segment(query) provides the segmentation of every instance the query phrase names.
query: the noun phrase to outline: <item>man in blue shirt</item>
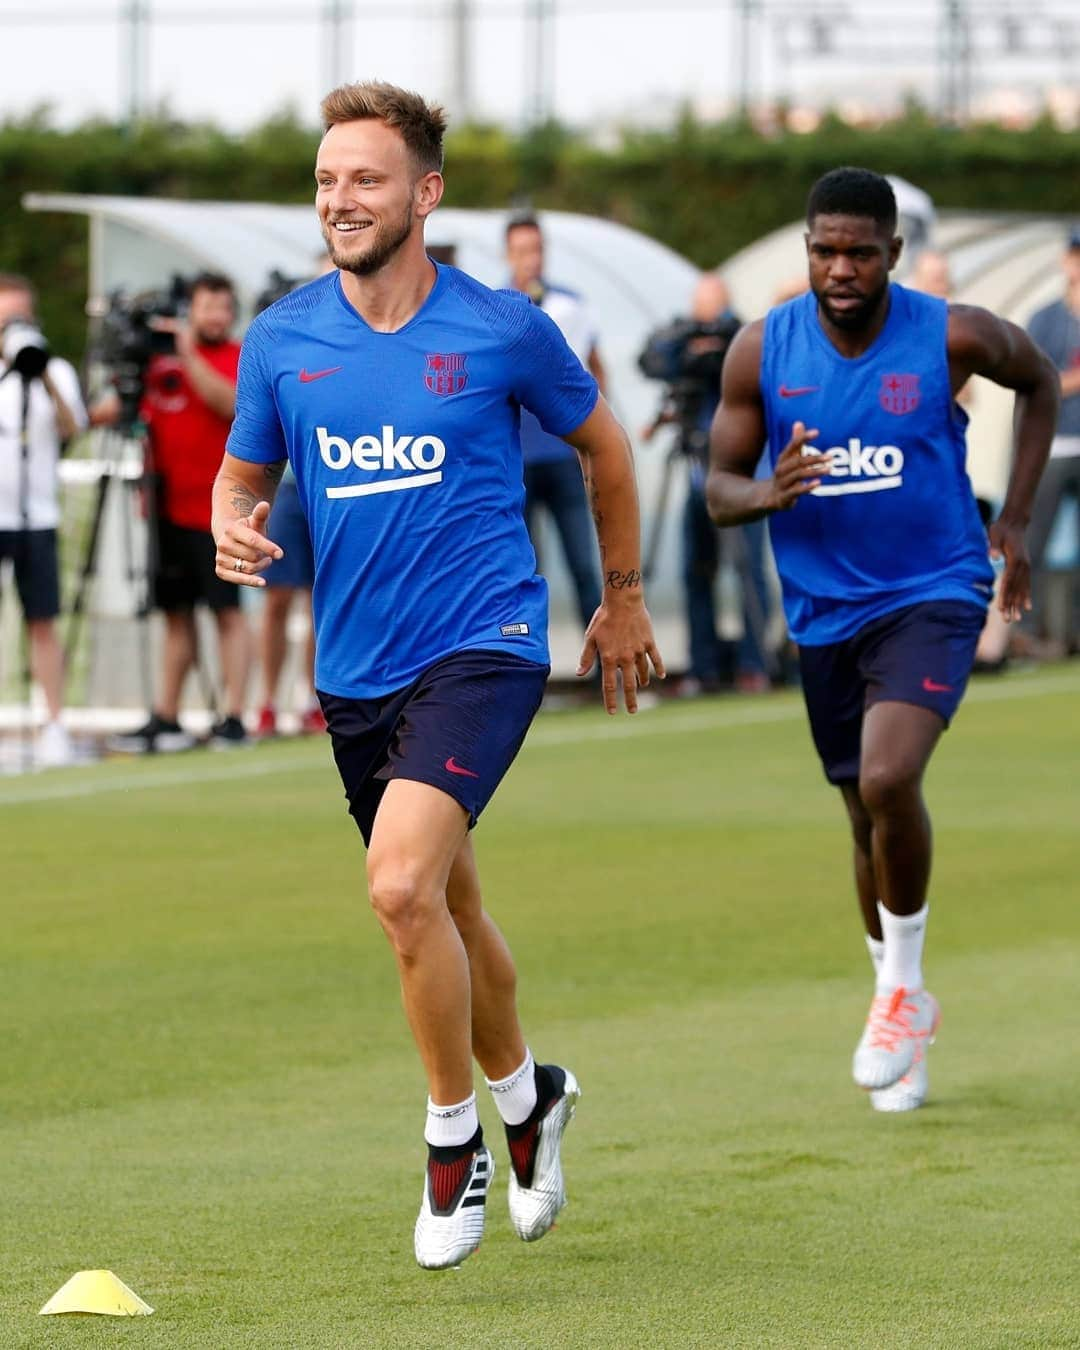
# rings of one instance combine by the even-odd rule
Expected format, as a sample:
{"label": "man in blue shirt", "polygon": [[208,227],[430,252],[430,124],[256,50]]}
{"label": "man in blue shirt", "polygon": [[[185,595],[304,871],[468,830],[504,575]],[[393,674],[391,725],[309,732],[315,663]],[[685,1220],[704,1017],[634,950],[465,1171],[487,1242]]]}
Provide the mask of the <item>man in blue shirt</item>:
{"label": "man in blue shirt", "polygon": [[[542,568],[543,564],[538,543],[541,511],[547,510],[558,533],[576,597],[583,630],[587,627],[600,601],[600,584],[594,539],[578,455],[564,439],[546,432],[534,414],[524,408],[520,419],[525,491],[525,520]],[[607,396],[606,375],[591,314],[581,295],[550,283],[544,275],[544,238],[539,221],[531,215],[517,215],[508,222],[505,235],[511,287],[525,295],[555,322],[571,349],[594,376],[602,395]]]}
{"label": "man in blue shirt", "polygon": [[615,713],[618,675],[629,712],[652,667],[663,674],[641,588],[636,488],[627,438],[553,323],[524,297],[494,292],[424,254],[424,222],[441,200],[443,111],[392,85],[341,86],[322,102],[325,131],[316,162],[316,207],[336,272],[292,293],[255,318],[243,347],[235,422],[213,496],[218,575],[244,585],[262,585],[262,573],[283,550],[265,534],[270,499],[288,461],[308,520],[315,558],[316,681],[349,805],[366,843],[369,897],[395,952],[408,1020],[428,1079],[428,1166],[413,1246],[420,1266],[438,1268],[460,1264],[479,1244],[494,1160],[483,1142],[472,1085],[472,1055],[484,1070],[509,1139],[511,1222],[526,1242],[544,1236],[566,1200],[558,1146],[579,1095],[573,1073],[557,1065],[535,1065],[517,1021],[514,962],[500,933],[484,910],[469,832],[522,743],[541,698],[548,668],[546,585],[538,576],[523,519],[519,410],[528,406],[550,432],[570,439],[582,457],[604,562],[603,599],[587,631],[579,675],[600,661],[605,707]]}
{"label": "man in blue shirt", "polygon": [[[1030,571],[1024,535],[1057,413],[1057,380],[1050,365],[1021,330],[978,308],[954,305],[889,283],[901,250],[895,200],[886,179],[864,169],[837,169],[821,178],[809,194],[806,240],[811,290],[741,331],[724,365],[722,402],[713,428],[708,498],[713,519],[722,526],[768,517],[790,632],[798,644],[811,730],[828,779],[843,793],[853,832],[856,885],[877,977],[870,1013],[853,1061],[853,1076],[880,1111],[905,1111],[921,1105],[927,1092],[926,1048],[937,1026],[938,1009],[921,978],[932,836],[920,785],[930,756],[962,698],[993,582],[987,548],[1006,561],[998,603],[1012,620],[1029,607]],[[966,415],[956,405],[955,394],[976,373],[1016,392],[1015,457],[1006,501],[987,541],[964,465]],[[765,441],[773,474],[761,482],[752,475]]]}

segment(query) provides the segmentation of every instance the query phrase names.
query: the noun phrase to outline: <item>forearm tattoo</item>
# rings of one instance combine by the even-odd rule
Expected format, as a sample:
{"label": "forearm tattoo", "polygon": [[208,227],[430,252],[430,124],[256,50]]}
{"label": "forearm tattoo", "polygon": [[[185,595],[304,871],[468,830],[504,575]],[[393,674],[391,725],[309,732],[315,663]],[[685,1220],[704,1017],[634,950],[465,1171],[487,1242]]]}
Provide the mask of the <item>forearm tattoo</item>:
{"label": "forearm tattoo", "polygon": [[230,486],[230,504],[237,514],[243,516],[250,516],[258,502],[258,498],[246,484],[234,481]]}
{"label": "forearm tattoo", "polygon": [[607,572],[605,576],[605,587],[615,590],[631,589],[641,587],[641,572],[635,569],[630,569],[626,571],[612,570]]}

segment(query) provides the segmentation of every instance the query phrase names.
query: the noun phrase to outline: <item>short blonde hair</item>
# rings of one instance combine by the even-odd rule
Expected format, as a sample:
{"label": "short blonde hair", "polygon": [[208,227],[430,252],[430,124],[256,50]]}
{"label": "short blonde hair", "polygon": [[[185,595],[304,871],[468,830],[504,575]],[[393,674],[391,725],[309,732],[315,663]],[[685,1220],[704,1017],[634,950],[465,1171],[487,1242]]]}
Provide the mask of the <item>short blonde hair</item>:
{"label": "short blonde hair", "polygon": [[441,106],[427,103],[420,95],[385,82],[372,81],[342,85],[334,89],[322,100],[321,108],[324,130],[341,123],[358,120],[377,120],[399,132],[412,155],[421,173],[440,172],[443,164],[443,136],[447,123],[446,113]]}

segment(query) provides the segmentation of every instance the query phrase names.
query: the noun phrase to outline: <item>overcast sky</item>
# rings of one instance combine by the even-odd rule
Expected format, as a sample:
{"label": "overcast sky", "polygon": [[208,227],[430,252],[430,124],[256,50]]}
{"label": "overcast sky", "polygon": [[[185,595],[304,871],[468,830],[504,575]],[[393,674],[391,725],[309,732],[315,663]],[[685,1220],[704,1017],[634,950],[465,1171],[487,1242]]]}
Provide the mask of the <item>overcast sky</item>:
{"label": "overcast sky", "polygon": [[[322,0],[145,0],[154,18],[146,45],[146,103],[165,102],[180,118],[209,118],[240,129],[291,103],[315,122],[318,99],[332,77],[381,77],[455,104],[452,0],[355,0],[346,42],[335,67],[327,56]],[[556,115],[577,125],[618,120],[665,122],[682,101],[692,99],[708,112],[719,112],[735,96],[741,48],[732,0],[547,0],[558,14],[553,29],[553,99]],[[911,88],[933,103],[939,92],[938,50],[942,0],[848,0],[765,0],[766,18],[755,21],[750,44],[749,85],[755,97],[785,95],[795,102],[894,101]],[[126,105],[127,36],[116,18],[129,0],[0,0],[0,116],[19,116],[47,101],[64,125],[94,113],[116,118]],[[992,9],[1024,21],[1017,27],[985,14],[990,7],[971,0],[974,47],[981,49],[974,95],[1003,86],[1032,92],[1067,81],[1080,63],[1080,7],[1075,0],[1000,0]],[[477,116],[519,125],[527,114],[532,77],[530,12],[539,0],[468,0],[473,14],[468,47],[472,109]],[[802,55],[821,37],[840,52],[831,58]],[[814,27],[813,17],[829,13],[845,15]]]}

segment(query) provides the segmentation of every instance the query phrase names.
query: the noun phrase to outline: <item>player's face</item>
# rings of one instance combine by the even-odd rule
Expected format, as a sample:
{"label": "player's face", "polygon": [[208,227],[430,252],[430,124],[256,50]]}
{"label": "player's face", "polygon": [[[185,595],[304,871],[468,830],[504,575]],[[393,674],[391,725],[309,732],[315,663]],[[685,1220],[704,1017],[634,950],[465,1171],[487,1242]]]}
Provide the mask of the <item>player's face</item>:
{"label": "player's face", "polygon": [[400,133],[377,120],[367,119],[333,125],[325,135],[319,149],[316,167],[316,206],[331,262],[337,267],[363,277],[379,271],[400,249],[415,229],[420,231],[433,179],[441,187],[439,174],[420,175]]}
{"label": "player's face", "polygon": [[544,263],[543,238],[540,230],[530,225],[520,225],[509,232],[506,243],[506,254],[512,280],[516,289],[526,291],[540,283]]}
{"label": "player's face", "polygon": [[234,300],[230,292],[226,290],[216,291],[199,286],[191,297],[188,319],[193,334],[197,342],[207,345],[217,345],[227,340],[235,318]]}
{"label": "player's face", "polygon": [[868,217],[841,215],[817,215],[805,236],[809,265],[809,281],[824,318],[837,328],[856,331],[870,325],[878,314],[888,289],[889,275],[899,257],[902,240],[890,236],[884,227]]}

